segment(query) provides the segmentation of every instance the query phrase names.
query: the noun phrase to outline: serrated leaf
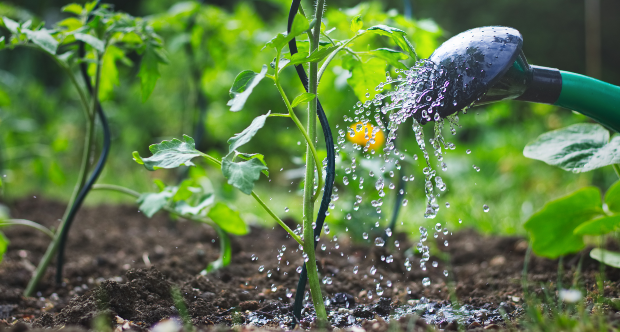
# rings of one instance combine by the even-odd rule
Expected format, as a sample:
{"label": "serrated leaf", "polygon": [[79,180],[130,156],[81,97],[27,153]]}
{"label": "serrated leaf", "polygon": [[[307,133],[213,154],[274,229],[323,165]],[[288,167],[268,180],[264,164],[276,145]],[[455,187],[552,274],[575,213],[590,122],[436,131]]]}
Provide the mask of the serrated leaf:
{"label": "serrated leaf", "polygon": [[[386,65],[384,61],[376,58],[370,58],[365,64],[350,55],[343,56],[343,67],[351,72],[351,76],[347,80],[348,84],[353,88],[355,94],[359,100],[363,101],[374,98],[374,96],[379,92],[375,91],[376,86],[385,81],[385,71]],[[370,94],[368,98],[366,97],[366,93]]]}
{"label": "serrated leaf", "polygon": [[157,81],[160,77],[159,67],[159,63],[164,61],[161,61],[159,55],[156,53],[155,46],[151,45],[151,43],[147,43],[145,51],[142,57],[140,68],[138,75],[141,79],[142,96],[143,102],[146,101],[154,89]]}
{"label": "serrated leaf", "polygon": [[27,35],[31,42],[37,45],[42,49],[50,54],[55,55],[59,43],[47,30],[43,30],[33,31],[24,29],[23,32]]}
{"label": "serrated leaf", "polygon": [[316,97],[316,95],[311,93],[303,93],[295,97],[295,98],[291,104],[291,107],[295,107],[300,104],[308,102],[312,100]]}
{"label": "serrated leaf", "polygon": [[228,101],[227,105],[231,106],[230,111],[236,112],[241,110],[253,90],[265,76],[268,70],[267,65],[263,65],[262,70],[258,73],[249,70],[245,70],[238,74],[229,92],[232,99]]}
{"label": "serrated leaf", "polygon": [[61,11],[64,12],[72,13],[77,15],[81,15],[83,11],[83,7],[80,5],[76,3],[71,3],[61,8]]}
{"label": "serrated leaf", "polygon": [[[254,154],[248,153],[243,153],[235,152],[237,156],[246,160],[249,160],[255,158],[261,161],[262,164],[266,167],[267,167],[266,161],[264,159],[264,155],[257,153],[252,153]],[[266,169],[261,172],[264,174],[268,177],[270,172]]]}
{"label": "serrated leaf", "polygon": [[609,266],[615,267],[616,268],[620,268],[620,253],[598,248],[594,248],[590,253],[590,257]]}
{"label": "serrated leaf", "polygon": [[363,28],[363,22],[361,18],[361,15],[356,15],[351,21],[351,25],[350,27],[351,31],[356,32]]}
{"label": "serrated leaf", "polygon": [[103,41],[91,35],[82,33],[75,33],[73,35],[76,39],[85,43],[91,46],[102,54],[105,50],[105,45]]}
{"label": "serrated leaf", "polygon": [[292,24],[290,33],[287,34],[281,33],[278,34],[268,42],[266,44],[263,48],[268,47],[273,47],[278,51],[282,49],[288,42],[297,36],[307,31],[310,27],[307,18],[299,13],[297,13]]}
{"label": "serrated leaf", "polygon": [[583,223],[596,217],[603,214],[601,197],[599,189],[595,187],[585,187],[569,195],[547,203],[542,209],[530,217],[528,221],[524,224],[524,228],[529,232],[533,250],[536,254],[553,259],[563,255],[579,251],[584,247],[582,236],[573,233],[576,228]]}
{"label": "serrated leaf", "polygon": [[13,20],[7,17],[2,17],[3,22],[5,27],[13,34],[18,34],[19,32],[19,30],[20,24]]}
{"label": "serrated leaf", "polygon": [[207,214],[208,217],[212,220],[228,234],[239,235],[239,236],[248,234],[249,230],[247,226],[243,220],[240,216],[238,211],[234,211],[225,204],[219,201],[215,206],[211,208]]}
{"label": "serrated leaf", "polygon": [[398,51],[386,48],[378,48],[380,49],[371,50],[369,53],[372,55],[385,61],[396,68],[401,69],[407,70],[408,68],[402,63],[399,61],[409,58],[409,56],[405,54]]}
{"label": "serrated leaf", "polygon": [[8,248],[8,246],[10,243],[10,242],[2,232],[0,232],[0,262],[2,262],[4,256]]}
{"label": "serrated leaf", "polygon": [[174,210],[180,214],[185,215],[198,215],[203,210],[207,207],[212,205],[215,200],[214,194],[204,194],[201,198],[198,204],[193,206],[189,204],[185,201],[180,201],[175,205]]}
{"label": "serrated leaf", "polygon": [[232,249],[229,237],[223,230],[216,226],[215,229],[218,234],[219,239],[220,243],[220,250],[221,250],[219,258],[215,261],[208,264],[206,271],[208,273],[215,271],[224,267],[230,264],[231,259],[232,255]]}
{"label": "serrated leaf", "polygon": [[133,153],[134,159],[137,163],[142,164],[149,170],[151,171],[164,168],[167,169],[175,168],[181,166],[195,166],[190,160],[201,155],[200,151],[196,150],[194,140],[189,136],[183,134],[183,140],[173,139],[170,142],[165,140],[160,143],[149,146],[149,149],[153,155],[148,158],[143,158],[136,152]]}
{"label": "serrated leaf", "polygon": [[409,40],[405,37],[406,33],[402,30],[397,28],[390,27],[385,25],[377,25],[367,29],[367,31],[381,35],[391,37],[393,41],[411,57],[415,59],[418,58],[413,47]]}
{"label": "serrated leaf", "polygon": [[577,235],[604,235],[609,233],[617,229],[620,224],[620,216],[608,216],[599,218],[585,222],[580,225],[575,229],[573,233]]}
{"label": "serrated leaf", "polygon": [[123,50],[114,45],[110,45],[105,52],[102,60],[99,90],[99,96],[100,100],[111,100],[113,97],[114,88],[119,85],[119,72],[116,64],[117,60],[122,60],[125,56]]}
{"label": "serrated leaf", "polygon": [[255,183],[259,178],[262,171],[268,169],[259,159],[255,158],[246,161],[238,162],[232,162],[232,153],[230,155],[222,160],[222,174],[228,179],[228,183],[232,185],[245,194],[250,195],[253,189]]}
{"label": "serrated leaf", "polygon": [[616,213],[620,214],[620,181],[617,181],[609,188],[605,194],[604,200],[609,210],[615,213]]}
{"label": "serrated leaf", "polygon": [[150,218],[157,212],[167,205],[169,201],[172,197],[174,195],[174,191],[173,187],[167,187],[162,191],[158,193],[145,193],[141,194],[137,201],[139,205],[139,210],[143,213]]}
{"label": "serrated leaf", "polygon": [[609,142],[610,135],[608,130],[598,124],[580,123],[564,128],[548,132],[541,135],[535,140],[527,145],[524,149],[523,155],[532,159],[540,160],[550,165],[557,166],[567,171],[571,171],[577,173],[590,171],[602,167],[614,164],[620,163],[620,136],[616,136]]}
{"label": "serrated leaf", "polygon": [[267,114],[259,116],[253,119],[252,123],[240,133],[236,134],[227,141],[229,145],[229,153],[234,151],[241,146],[247,143],[254,137],[258,130],[264,126],[265,122],[271,112],[270,110]]}

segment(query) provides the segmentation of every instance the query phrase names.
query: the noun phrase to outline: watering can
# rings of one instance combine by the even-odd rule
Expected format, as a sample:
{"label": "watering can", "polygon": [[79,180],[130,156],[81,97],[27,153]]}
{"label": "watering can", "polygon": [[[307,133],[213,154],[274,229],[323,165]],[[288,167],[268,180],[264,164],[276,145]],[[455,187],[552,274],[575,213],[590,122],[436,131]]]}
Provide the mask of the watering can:
{"label": "watering can", "polygon": [[491,26],[472,29],[461,33],[451,38],[440,46],[428,59],[449,73],[453,91],[457,91],[450,101],[443,104],[438,110],[441,117],[445,117],[467,107],[510,99],[556,105],[581,113],[620,133],[620,87],[586,76],[553,68],[531,65],[527,61],[522,49],[523,39],[518,30],[509,27]]}

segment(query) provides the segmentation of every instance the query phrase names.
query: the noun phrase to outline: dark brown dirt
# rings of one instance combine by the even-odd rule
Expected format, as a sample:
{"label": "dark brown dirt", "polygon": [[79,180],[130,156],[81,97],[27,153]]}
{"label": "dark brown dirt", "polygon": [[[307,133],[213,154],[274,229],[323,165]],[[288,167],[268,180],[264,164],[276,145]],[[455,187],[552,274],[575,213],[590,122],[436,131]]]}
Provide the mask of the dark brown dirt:
{"label": "dark brown dirt", "polygon": [[[49,243],[49,238],[31,229],[20,227],[2,229],[12,242],[0,268],[0,328],[11,326],[14,332],[33,327],[59,327],[76,325],[91,329],[95,317],[106,317],[114,324],[139,330],[147,328],[166,318],[180,316],[170,291],[177,287],[184,299],[193,324],[199,326],[240,323],[279,327],[281,318],[290,315],[292,299],[288,297],[295,288],[299,274],[295,271],[303,260],[295,242],[281,229],[252,228],[250,235],[233,239],[234,256],[230,266],[206,276],[200,274],[206,265],[219,257],[217,235],[207,226],[184,221],[170,221],[164,213],[148,219],[131,206],[101,206],[82,210],[77,216],[68,243],[63,286],[53,285],[54,267],[50,267],[38,290],[37,297],[23,298],[22,292]],[[366,330],[385,331],[388,324],[381,319],[406,303],[425,298],[437,307],[449,305],[451,289],[461,304],[496,311],[500,305],[506,311],[515,315],[522,311],[521,275],[527,243],[523,238],[482,236],[473,231],[463,231],[445,236],[450,246],[444,247],[442,236],[438,240],[439,257],[432,257],[425,272],[418,268],[420,256],[411,258],[413,267],[410,272],[405,269],[406,249],[414,245],[404,234],[395,234],[401,246],[385,248],[352,243],[346,234],[338,234],[338,250],[331,234],[320,242],[327,244],[327,250],[318,252],[320,278],[330,277],[323,286],[324,295],[332,299],[331,312],[346,312],[344,316],[333,315],[332,323],[339,327],[349,325],[343,318],[350,314]],[[37,221],[49,227],[56,226],[64,208],[63,204],[38,198],[21,200],[10,205],[13,217]],[[528,281],[532,292],[542,294],[543,288],[556,289],[558,262],[533,256],[529,265]],[[584,253],[564,258],[563,285],[572,285],[579,259],[583,256],[581,280],[592,296],[596,294],[596,281],[599,265]],[[620,269],[606,269],[605,297],[619,298]],[[496,318],[472,317],[466,322],[471,328],[502,324]],[[343,295],[333,298],[336,293],[347,293],[359,307],[346,309]],[[454,321],[435,321],[439,328],[457,328]],[[423,277],[429,277],[433,283],[426,288],[420,283]],[[388,264],[380,258],[392,254],[394,261]],[[383,295],[377,296],[377,282],[384,289]],[[409,320],[402,317],[401,322],[406,329]],[[439,267],[431,267],[431,261],[439,261]],[[374,275],[370,272],[372,265],[378,269]],[[359,267],[359,273],[353,274],[354,265]],[[443,273],[444,269],[450,271],[447,278]],[[308,319],[301,325],[310,326]],[[425,328],[420,320],[416,325]]]}

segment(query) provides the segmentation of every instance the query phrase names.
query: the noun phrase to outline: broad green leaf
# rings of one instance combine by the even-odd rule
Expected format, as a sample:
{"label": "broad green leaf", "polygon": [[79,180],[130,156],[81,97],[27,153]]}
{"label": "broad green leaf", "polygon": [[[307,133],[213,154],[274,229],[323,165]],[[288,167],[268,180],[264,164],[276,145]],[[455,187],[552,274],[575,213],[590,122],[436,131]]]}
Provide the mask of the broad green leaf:
{"label": "broad green leaf", "polygon": [[350,27],[351,31],[356,32],[363,28],[363,22],[361,18],[361,15],[356,15],[351,21],[351,25]]}
{"label": "broad green leaf", "polygon": [[3,22],[5,27],[13,34],[18,34],[19,32],[20,24],[13,20],[7,17],[2,17]]}
{"label": "broad green leaf", "polygon": [[401,69],[407,70],[408,68],[402,63],[399,61],[409,58],[407,55],[398,51],[386,48],[378,48],[380,49],[371,50],[369,53],[372,55],[385,61],[396,68]]}
{"label": "broad green leaf", "polygon": [[314,99],[316,96],[315,94],[309,93],[306,92],[301,94],[296,97],[295,98],[291,104],[291,107],[295,107],[300,104],[308,102]]}
{"label": "broad green leaf", "polygon": [[223,159],[221,168],[224,176],[228,179],[228,183],[235,187],[245,194],[250,195],[254,187],[254,183],[259,179],[261,171],[268,169],[258,158],[253,158],[249,160],[240,162],[232,162],[232,154],[229,154],[229,156]]}
{"label": "broad green leaf", "polygon": [[402,30],[384,25],[377,25],[367,29],[368,32],[372,32],[380,35],[387,36],[391,37],[393,41],[411,57],[415,59],[418,58],[413,47],[409,40],[405,37],[406,33]]}
{"label": "broad green leaf", "polygon": [[604,200],[609,210],[615,213],[620,214],[620,181],[616,181],[607,191]]}
{"label": "broad green leaf", "polygon": [[[235,152],[237,156],[242,158],[246,160],[254,159],[255,158],[261,161],[262,164],[266,167],[267,167],[266,161],[264,159],[264,155],[257,153],[252,154],[248,153],[243,153]],[[268,177],[269,173],[268,169],[266,169],[261,172],[264,174]]]}
{"label": "broad green leaf", "polygon": [[172,197],[174,195],[174,191],[173,187],[167,187],[162,191],[158,193],[145,193],[141,194],[137,201],[139,205],[139,210],[143,213],[150,218],[157,212],[167,205],[169,201]]}
{"label": "broad green leaf", "polygon": [[244,71],[238,74],[229,92],[232,99],[228,101],[227,105],[232,107],[229,109],[234,112],[239,111],[242,109],[249,96],[257,85],[265,76],[268,69],[267,65],[264,64],[259,74],[249,70]]}
{"label": "broad green leaf", "polygon": [[583,223],[593,218],[603,214],[601,197],[599,189],[595,187],[585,187],[569,195],[547,203],[541,210],[532,215],[528,221],[524,224],[524,228],[529,232],[532,243],[532,247],[535,253],[543,257],[554,258],[581,250],[584,246],[582,236],[574,234],[574,230]]}
{"label": "broad green leaf", "polygon": [[227,234],[222,230],[218,227],[215,227],[216,232],[217,231],[220,242],[220,257],[216,261],[209,263],[206,269],[207,274],[222,268],[230,264],[231,259],[232,255],[232,250],[230,240]]}
{"label": "broad green leaf", "polygon": [[121,49],[114,45],[110,45],[105,52],[102,61],[101,73],[99,91],[100,100],[111,100],[113,97],[114,87],[119,85],[119,72],[116,64],[117,60],[122,60],[125,58],[125,54]]}
{"label": "broad green leaf", "polygon": [[[375,90],[376,86],[385,81],[385,69],[386,65],[383,60],[376,58],[370,58],[365,64],[350,55],[343,56],[343,67],[351,72],[351,76],[347,80],[348,84],[353,88],[355,94],[359,100],[364,101],[368,99],[372,99],[378,92]],[[366,93],[370,94],[368,98],[366,97]]]}
{"label": "broad green leaf", "polygon": [[604,235],[609,233],[617,229],[620,224],[620,215],[618,216],[611,216],[599,218],[585,222],[580,225],[574,230],[574,234],[579,235]]}
{"label": "broad green leaf", "polygon": [[288,42],[297,36],[307,31],[310,27],[309,23],[306,17],[297,12],[291,27],[291,32],[287,34],[281,32],[268,42],[266,44],[263,48],[268,47],[273,47],[278,51],[282,49]]}
{"label": "broad green leaf", "polygon": [[10,242],[2,232],[0,232],[0,262],[2,262],[5,253],[6,253],[8,246],[10,243]]}
{"label": "broad green leaf", "polygon": [[620,253],[606,250],[605,249],[595,248],[590,253],[590,257],[609,266],[615,267],[616,268],[620,268]]}
{"label": "broad green leaf", "polygon": [[105,43],[101,40],[91,35],[82,33],[75,33],[73,35],[76,39],[85,43],[91,46],[102,54],[105,50]]}
{"label": "broad green leaf", "polygon": [[37,45],[42,49],[50,54],[55,55],[59,43],[47,30],[43,30],[33,31],[24,29],[23,31],[33,43]]}
{"label": "broad green leaf", "polygon": [[590,171],[595,169],[613,164],[620,163],[620,136],[616,136],[610,141],[609,139],[610,135],[608,130],[598,124],[580,123],[564,128],[548,132],[541,135],[535,140],[526,146],[523,153],[526,157],[543,161],[547,164],[557,166],[567,171],[571,171],[577,173]]}
{"label": "broad green leaf", "polygon": [[140,68],[138,75],[141,79],[142,96],[143,102],[146,101],[154,89],[157,81],[161,75],[158,67],[159,63],[165,63],[160,55],[156,51],[155,46],[148,42],[145,51],[142,57]]}
{"label": "broad green leaf", "polygon": [[[65,32],[71,32],[76,30],[82,27],[83,25],[82,21],[74,17],[69,17],[57,23],[58,26],[66,28]],[[67,39],[66,39],[62,42],[65,44],[67,43]]]}
{"label": "broad green leaf", "polygon": [[72,13],[76,15],[81,15],[83,11],[83,7],[80,5],[76,3],[71,3],[61,8],[61,11],[64,12]]}
{"label": "broad green leaf", "polygon": [[215,200],[214,194],[207,194],[202,196],[198,204],[194,205],[195,206],[190,205],[187,201],[181,201],[177,203],[174,207],[175,211],[183,215],[197,215],[203,210],[207,207],[212,205]]}
{"label": "broad green leaf", "polygon": [[258,130],[263,127],[267,118],[271,112],[269,111],[267,114],[256,117],[249,126],[240,133],[236,134],[227,141],[229,145],[229,153],[234,151],[241,146],[247,143],[254,137]]}
{"label": "broad green leaf", "polygon": [[194,190],[190,189],[194,183],[195,182],[191,179],[184,179],[178,186],[172,199],[174,201],[172,202],[177,202],[187,200],[194,194]]}
{"label": "broad green leaf", "polygon": [[188,166],[195,166],[190,160],[201,155],[201,152],[195,149],[195,144],[194,139],[186,135],[183,135],[183,140],[175,139],[168,141],[165,140],[160,143],[149,146],[149,149],[153,155],[148,158],[143,158],[136,152],[133,153],[134,159],[137,163],[142,164],[149,170],[151,171],[164,168],[168,169],[178,167],[183,165]]}
{"label": "broad green leaf", "polygon": [[239,235],[239,236],[248,234],[249,231],[247,226],[241,217],[240,218],[239,212],[235,211],[230,208],[225,204],[221,202],[219,202],[209,210],[207,216],[212,220],[228,234]]}

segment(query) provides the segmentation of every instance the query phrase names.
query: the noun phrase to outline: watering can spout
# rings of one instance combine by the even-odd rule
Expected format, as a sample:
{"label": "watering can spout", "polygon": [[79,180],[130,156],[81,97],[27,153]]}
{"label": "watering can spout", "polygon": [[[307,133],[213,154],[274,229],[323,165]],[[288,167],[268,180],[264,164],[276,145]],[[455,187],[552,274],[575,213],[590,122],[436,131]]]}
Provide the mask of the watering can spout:
{"label": "watering can spout", "polygon": [[557,105],[586,115],[620,133],[620,87],[586,76],[556,69],[528,64],[527,60],[522,50],[523,40],[519,32],[512,28],[496,26],[471,29],[449,39],[433,53],[429,59],[442,68],[450,68],[458,84],[463,83],[462,90],[465,91],[455,103],[447,103],[445,108],[438,110],[442,116],[447,116],[467,106],[476,106],[508,99]]}

